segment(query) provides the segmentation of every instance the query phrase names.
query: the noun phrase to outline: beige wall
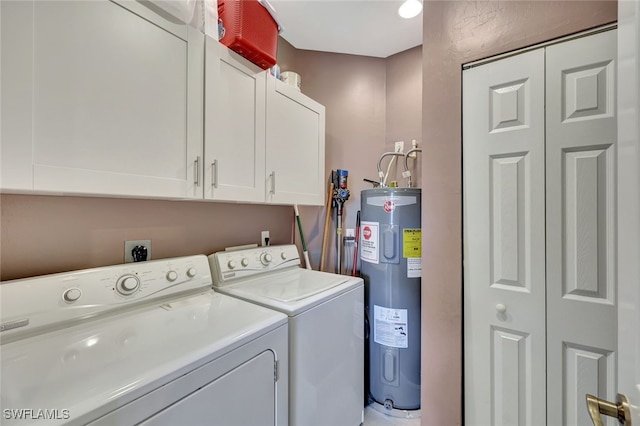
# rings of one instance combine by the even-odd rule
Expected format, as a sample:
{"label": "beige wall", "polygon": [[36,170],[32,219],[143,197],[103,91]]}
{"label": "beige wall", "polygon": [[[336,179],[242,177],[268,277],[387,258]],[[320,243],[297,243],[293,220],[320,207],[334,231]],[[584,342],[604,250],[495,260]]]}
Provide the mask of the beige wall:
{"label": "beige wall", "polygon": [[614,21],[618,12],[614,1],[492,1],[427,1],[423,13],[424,31],[423,54],[423,121],[424,155],[422,184],[423,192],[423,281],[422,304],[422,425],[456,425],[462,423],[462,234],[461,141],[461,64],[527,46]]}
{"label": "beige wall", "polygon": [[[393,151],[393,141],[404,140],[407,148],[413,138],[421,142],[422,75],[421,47],[417,47],[386,58],[378,58],[302,50],[296,49],[281,38],[278,48],[278,63],[282,71],[294,71],[301,75],[302,92],[326,106],[326,154],[325,169],[328,185],[332,169],[346,169],[349,173],[349,186],[351,195],[345,206],[343,228],[354,228],[357,212],[360,208],[360,192],[373,186],[362,179],[378,180],[377,169],[378,160],[384,151]],[[313,268],[318,268],[321,255],[325,215],[325,208],[301,207],[301,216],[307,245]],[[332,214],[329,230],[326,270],[333,272],[335,267],[335,222]],[[415,183],[419,185],[421,157],[411,160],[408,165],[413,174]],[[391,176],[405,186],[400,174],[405,167],[391,168]],[[390,158],[383,160],[383,168],[385,172]]]}
{"label": "beige wall", "polygon": [[[390,152],[394,150],[394,141],[404,141],[404,148],[405,152],[411,149],[411,140],[415,139],[421,148],[422,141],[422,46],[418,46],[387,58],[386,93],[386,111],[385,150]],[[420,187],[422,158],[420,152],[415,159],[408,159],[407,166],[412,175],[412,183],[414,187]],[[404,170],[404,162],[400,161],[392,166],[391,175],[388,181],[396,180],[400,186],[405,187],[407,182],[401,174]],[[384,159],[383,165],[388,164]],[[402,160],[401,156],[396,160]]]}
{"label": "beige wall", "polygon": [[[301,75],[302,91],[326,107],[326,133],[325,170],[327,181],[327,191],[332,169],[346,169],[349,173],[349,186],[351,195],[345,206],[343,221],[344,228],[354,228],[356,214],[360,204],[359,191],[372,186],[362,181],[363,178],[376,179],[376,165],[378,157],[384,150],[386,90],[386,63],[384,59],[294,49],[283,39],[279,45],[279,62],[282,71],[294,71]],[[313,268],[318,268],[321,255],[325,214],[325,208],[303,207],[301,213],[305,236]],[[328,234],[326,271],[335,272],[335,225],[333,212]]]}
{"label": "beige wall", "polygon": [[196,254],[209,254],[229,246],[260,242],[260,231],[269,230],[274,245],[293,242],[293,208],[284,206],[271,206],[175,201],[45,196],[0,195],[0,278],[4,280],[123,263],[125,240],[150,239],[153,259]]}

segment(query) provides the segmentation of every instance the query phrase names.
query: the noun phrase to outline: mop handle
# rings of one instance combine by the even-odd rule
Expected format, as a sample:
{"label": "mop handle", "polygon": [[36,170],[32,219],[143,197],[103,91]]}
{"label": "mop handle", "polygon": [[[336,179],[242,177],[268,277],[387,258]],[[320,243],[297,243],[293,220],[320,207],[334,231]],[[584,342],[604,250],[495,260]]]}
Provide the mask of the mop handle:
{"label": "mop handle", "polygon": [[309,258],[304,237],[302,225],[297,204],[294,204],[294,209],[298,226],[301,240],[306,267],[308,269],[312,269],[311,267]]}

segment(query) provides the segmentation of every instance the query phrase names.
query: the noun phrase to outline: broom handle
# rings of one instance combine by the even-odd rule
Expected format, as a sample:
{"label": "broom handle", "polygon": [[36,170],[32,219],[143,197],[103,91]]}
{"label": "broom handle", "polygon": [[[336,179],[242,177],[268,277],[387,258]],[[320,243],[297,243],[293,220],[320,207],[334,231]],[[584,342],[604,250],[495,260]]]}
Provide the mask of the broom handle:
{"label": "broom handle", "polygon": [[330,215],[331,211],[331,206],[333,195],[334,188],[334,184],[332,181],[330,184],[326,206],[326,213],[324,229],[323,238],[321,257],[320,266],[320,271],[325,271],[325,258],[327,243],[328,232]]}
{"label": "broom handle", "polygon": [[303,253],[305,261],[306,269],[312,269],[311,266],[306,245],[305,239],[304,238],[303,229],[298,208],[297,204],[294,204],[294,208],[296,219],[298,225],[303,251]]}

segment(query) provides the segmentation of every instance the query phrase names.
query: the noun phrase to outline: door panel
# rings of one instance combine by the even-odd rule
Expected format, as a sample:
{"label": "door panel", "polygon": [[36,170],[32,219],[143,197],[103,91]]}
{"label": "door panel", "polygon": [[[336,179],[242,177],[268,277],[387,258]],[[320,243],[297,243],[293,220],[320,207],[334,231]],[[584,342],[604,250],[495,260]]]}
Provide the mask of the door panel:
{"label": "door panel", "polygon": [[185,25],[172,24],[137,2],[126,2],[122,5],[106,1],[88,2],[35,2],[33,18],[33,41],[34,57],[33,80],[33,160],[34,190],[105,194],[189,197],[202,197],[196,161],[202,154],[202,107],[201,103],[202,79],[202,35]]}
{"label": "door panel", "polygon": [[281,81],[268,77],[267,84],[266,157],[266,171],[268,175],[268,188],[267,201],[272,203],[287,204],[323,205],[324,199],[325,111],[324,107]]}
{"label": "door panel", "polygon": [[606,399],[615,400],[616,317],[615,272],[615,158],[616,138],[615,81],[616,31],[602,33],[551,46],[546,49],[546,100],[547,260],[547,314],[548,424],[558,423],[559,418],[564,425],[589,424],[584,395],[588,393]]}
{"label": "door panel", "polygon": [[258,67],[249,64],[217,41],[207,37],[206,43],[205,72],[205,198],[210,199],[255,202],[265,202],[265,96],[266,72]]}
{"label": "door panel", "polygon": [[146,426],[156,425],[160,426],[171,425],[200,425],[211,424],[231,426],[236,425],[243,425],[266,426],[275,424],[275,408],[276,402],[274,376],[274,356],[272,351],[265,351],[182,399],[169,406],[140,424]]}
{"label": "door panel", "polygon": [[[562,396],[565,402],[565,419],[563,424],[572,425],[590,425],[591,421],[588,412],[584,407],[585,395],[595,392],[606,394],[615,389],[615,358],[613,352],[570,344],[565,344],[563,356],[563,362],[565,366],[565,374],[566,384]],[[554,424],[549,420],[549,425]]]}
{"label": "door panel", "polygon": [[187,25],[173,22],[139,2],[87,1],[36,1],[2,2],[2,83],[4,91],[2,98],[2,121],[9,124],[2,132],[2,189],[104,195],[201,198],[202,194],[198,179],[198,163],[202,153],[202,34]]}
{"label": "door panel", "polygon": [[538,425],[545,422],[545,330],[543,322],[545,307],[544,239],[544,51],[540,49],[495,63],[467,70],[463,74],[463,113],[465,120],[463,132],[465,273],[464,299],[465,307],[465,414],[467,424]]}
{"label": "door panel", "polygon": [[527,290],[530,284],[526,281],[525,269],[524,230],[525,222],[524,218],[525,198],[526,172],[529,168],[529,159],[524,152],[522,155],[511,155],[507,157],[491,157],[491,186],[490,191],[492,214],[491,248],[492,268],[492,281],[496,287],[501,286],[510,286],[512,290],[516,288]]}
{"label": "door panel", "polygon": [[527,409],[531,411],[530,396],[526,394],[530,391],[531,375],[531,359],[529,355],[531,340],[528,335],[515,333],[506,330],[492,329],[493,351],[491,370],[492,370],[493,383],[491,391],[493,400],[492,424],[498,426],[522,425],[531,424],[527,422]]}

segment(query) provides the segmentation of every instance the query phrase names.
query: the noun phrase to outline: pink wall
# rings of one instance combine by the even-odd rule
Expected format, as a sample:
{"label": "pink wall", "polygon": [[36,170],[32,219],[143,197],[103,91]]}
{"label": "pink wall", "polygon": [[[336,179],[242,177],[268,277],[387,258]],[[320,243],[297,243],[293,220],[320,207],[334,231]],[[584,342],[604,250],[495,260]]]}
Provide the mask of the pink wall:
{"label": "pink wall", "polygon": [[289,243],[293,241],[293,208],[285,206],[272,206],[212,203],[208,202],[145,200],[79,197],[12,195],[2,194],[0,198],[0,278],[4,281],[17,278],[123,263],[125,240],[150,239],[153,259],[196,254],[210,254],[229,246],[260,242],[260,231],[269,230],[273,244]]}
{"label": "pink wall", "polygon": [[[422,46],[418,46],[387,58],[386,93],[386,114],[385,151],[394,151],[394,141],[404,141],[405,152],[411,148],[411,140],[415,138],[420,148],[422,143]],[[408,168],[412,175],[412,182],[414,187],[420,187],[422,159],[421,154],[417,154],[416,159],[411,159],[407,162]],[[393,165],[388,181],[396,180],[400,186],[405,187],[407,181],[400,175],[404,170],[404,165],[401,161]],[[383,166],[387,165],[387,158],[384,159]]]}
{"label": "pink wall", "polygon": [[423,82],[423,125],[424,149],[422,177],[423,199],[422,221],[423,236],[422,349],[422,425],[456,425],[462,423],[462,266],[461,107],[461,66],[465,63],[523,47],[615,21],[617,12],[616,1],[429,1],[424,3]]}
{"label": "pink wall", "polygon": [[[351,195],[345,206],[343,219],[344,227],[355,228],[356,213],[360,207],[359,191],[372,186],[364,182],[362,178],[377,179],[376,165],[379,155],[384,151],[386,102],[386,63],[385,59],[295,49],[286,41],[280,40],[278,57],[282,71],[294,71],[301,75],[302,91],[326,107],[326,131],[325,170],[327,182],[327,191],[332,169],[345,169],[349,171],[349,184]],[[305,230],[305,238],[309,250],[312,266],[318,268],[322,248],[325,214],[325,208],[301,207],[301,215]],[[335,223],[331,222],[328,240],[327,271],[333,272],[335,267]]]}
{"label": "pink wall", "polygon": [[[345,206],[343,228],[354,228],[357,212],[360,208],[360,191],[373,187],[364,178],[378,181],[377,168],[378,160],[385,151],[393,151],[393,141],[404,140],[407,150],[413,138],[421,142],[422,75],[421,47],[410,49],[387,58],[378,58],[302,50],[296,49],[281,38],[278,48],[278,62],[282,71],[294,71],[301,75],[302,92],[326,106],[326,173],[328,186],[331,170],[344,169],[349,170],[349,184],[351,195]],[[301,207],[301,215],[312,266],[318,268],[321,255],[325,216],[325,208]],[[335,222],[332,214],[329,231],[326,270],[333,272],[335,267]],[[416,186],[420,183],[421,159],[419,155],[417,159],[409,162]],[[404,187],[404,181],[400,174],[405,168],[393,166],[390,180],[396,180]],[[383,168],[385,172],[390,158],[383,160]]]}

